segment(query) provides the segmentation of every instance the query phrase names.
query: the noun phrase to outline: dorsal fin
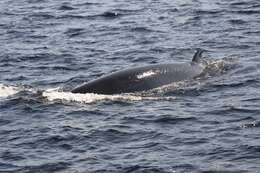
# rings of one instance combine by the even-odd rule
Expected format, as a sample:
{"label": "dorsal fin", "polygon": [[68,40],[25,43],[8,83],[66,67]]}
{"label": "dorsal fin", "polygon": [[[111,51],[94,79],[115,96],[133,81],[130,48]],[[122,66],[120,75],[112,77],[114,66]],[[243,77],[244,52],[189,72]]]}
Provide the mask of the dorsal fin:
{"label": "dorsal fin", "polygon": [[192,62],[199,63],[202,57],[202,53],[205,51],[202,49],[198,48],[197,47],[196,52],[193,57]]}

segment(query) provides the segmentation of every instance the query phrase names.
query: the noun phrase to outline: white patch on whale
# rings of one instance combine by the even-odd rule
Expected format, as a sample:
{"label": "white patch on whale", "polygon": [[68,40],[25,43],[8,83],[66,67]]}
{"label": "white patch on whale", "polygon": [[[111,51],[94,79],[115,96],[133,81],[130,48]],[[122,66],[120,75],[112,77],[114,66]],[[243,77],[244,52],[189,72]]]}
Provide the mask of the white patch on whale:
{"label": "white patch on whale", "polygon": [[150,77],[154,75],[158,74],[158,72],[151,70],[149,71],[147,71],[137,75],[136,77],[139,79],[144,79],[142,78]]}

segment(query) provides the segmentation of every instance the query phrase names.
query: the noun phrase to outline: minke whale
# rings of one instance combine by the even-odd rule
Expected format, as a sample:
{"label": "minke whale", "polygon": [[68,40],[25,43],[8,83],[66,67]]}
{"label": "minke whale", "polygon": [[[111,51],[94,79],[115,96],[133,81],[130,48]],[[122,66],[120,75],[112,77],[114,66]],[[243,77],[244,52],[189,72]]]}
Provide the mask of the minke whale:
{"label": "minke whale", "polygon": [[191,62],[187,63],[180,63],[158,64],[148,65],[146,66],[127,69],[115,72],[90,81],[82,85],[75,88],[70,92],[75,93],[80,93],[84,94],[86,93],[107,94],[109,95],[112,94],[131,93],[149,90],[176,82],[187,80],[191,80],[199,76],[204,70],[204,66],[201,60],[203,50],[198,48],[193,57]]}

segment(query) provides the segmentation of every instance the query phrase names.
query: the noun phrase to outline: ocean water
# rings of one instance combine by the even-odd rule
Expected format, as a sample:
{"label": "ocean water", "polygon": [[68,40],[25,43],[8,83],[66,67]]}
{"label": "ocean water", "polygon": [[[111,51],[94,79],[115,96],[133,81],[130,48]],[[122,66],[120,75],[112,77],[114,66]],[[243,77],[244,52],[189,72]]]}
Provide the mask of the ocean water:
{"label": "ocean water", "polygon": [[[7,173],[119,173],[260,173],[260,167],[260,10],[260,0],[217,0],[213,1],[203,0],[135,0],[131,1],[121,0],[71,0],[0,0],[0,173]],[[114,95],[82,94],[71,94],[71,89],[85,82],[117,70],[156,63],[181,62],[190,62],[196,48],[203,48],[207,69],[201,78],[173,84],[155,90],[142,93]]]}

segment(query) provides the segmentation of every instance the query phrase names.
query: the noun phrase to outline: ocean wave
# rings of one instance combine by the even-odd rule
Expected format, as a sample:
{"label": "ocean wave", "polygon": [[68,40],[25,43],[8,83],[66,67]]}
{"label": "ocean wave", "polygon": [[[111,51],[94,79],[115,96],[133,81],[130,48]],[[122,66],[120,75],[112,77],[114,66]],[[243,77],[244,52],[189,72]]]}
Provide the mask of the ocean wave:
{"label": "ocean wave", "polygon": [[58,9],[59,10],[64,11],[71,10],[72,10],[76,9],[71,6],[67,5],[63,4],[65,5],[61,5]]}

